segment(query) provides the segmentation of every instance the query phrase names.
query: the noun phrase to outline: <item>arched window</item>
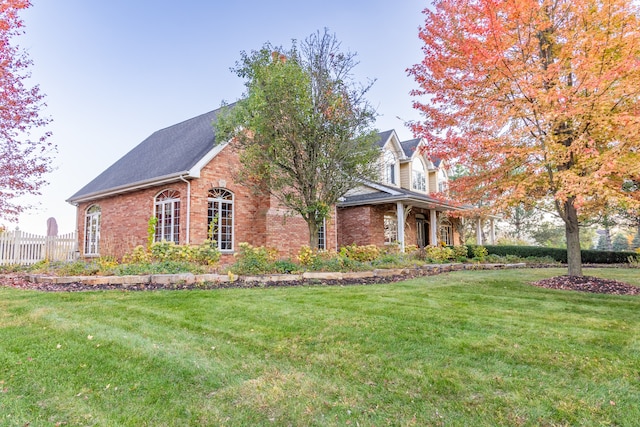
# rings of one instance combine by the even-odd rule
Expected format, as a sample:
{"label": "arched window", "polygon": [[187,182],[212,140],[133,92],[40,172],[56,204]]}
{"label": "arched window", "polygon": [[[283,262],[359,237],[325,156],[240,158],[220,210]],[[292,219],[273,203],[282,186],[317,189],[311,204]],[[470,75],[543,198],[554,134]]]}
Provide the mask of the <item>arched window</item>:
{"label": "arched window", "polygon": [[99,256],[100,225],[101,215],[101,208],[97,205],[91,205],[86,211],[85,218],[84,241],[84,255],[89,256]]}
{"label": "arched window", "polygon": [[396,184],[395,167],[396,169],[396,159],[393,153],[389,150],[384,150],[383,157],[383,182],[391,184]]}
{"label": "arched window", "polygon": [[179,242],[180,215],[180,192],[173,190],[165,190],[157,195],[155,199],[155,216],[157,220],[155,238],[155,242],[168,241],[172,241],[178,244]]}
{"label": "arched window", "polygon": [[233,193],[225,189],[219,188],[214,188],[209,191],[208,196],[208,236],[210,240],[214,241],[217,248],[222,251],[233,251],[233,208],[234,202],[233,197]]}
{"label": "arched window", "polygon": [[412,189],[414,190],[426,192],[426,176],[424,163],[422,161],[419,157],[415,157],[412,162]]}

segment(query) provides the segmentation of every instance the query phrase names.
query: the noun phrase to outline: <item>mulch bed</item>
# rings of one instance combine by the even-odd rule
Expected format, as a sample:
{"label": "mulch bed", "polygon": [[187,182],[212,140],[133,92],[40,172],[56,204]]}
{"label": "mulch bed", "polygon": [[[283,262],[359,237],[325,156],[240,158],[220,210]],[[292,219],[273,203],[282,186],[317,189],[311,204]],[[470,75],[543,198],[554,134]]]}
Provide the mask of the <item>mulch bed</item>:
{"label": "mulch bed", "polygon": [[558,276],[531,283],[536,286],[552,289],[570,290],[602,294],[625,295],[640,295],[640,287],[632,285],[619,281],[588,276]]}

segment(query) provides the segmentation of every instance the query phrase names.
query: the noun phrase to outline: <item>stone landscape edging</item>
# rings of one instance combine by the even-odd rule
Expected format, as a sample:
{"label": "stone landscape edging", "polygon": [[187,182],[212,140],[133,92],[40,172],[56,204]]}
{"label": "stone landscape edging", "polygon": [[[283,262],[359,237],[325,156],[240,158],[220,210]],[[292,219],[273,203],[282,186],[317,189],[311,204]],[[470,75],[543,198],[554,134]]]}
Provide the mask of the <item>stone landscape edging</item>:
{"label": "stone landscape edging", "polygon": [[190,273],[112,276],[67,276],[27,275],[26,280],[39,284],[59,284],[82,283],[88,285],[121,285],[125,288],[129,285],[160,284],[183,284],[188,285],[212,283],[229,283],[233,282],[256,283],[269,283],[303,281],[312,283],[325,280],[336,281],[344,281],[375,278],[427,276],[453,271],[470,270],[492,270],[518,268],[525,268],[527,263],[503,264],[471,264],[455,263],[457,264],[432,264],[414,267],[391,269],[376,269],[367,271],[349,272],[305,272],[301,274],[272,274],[239,276],[231,274],[194,274]]}

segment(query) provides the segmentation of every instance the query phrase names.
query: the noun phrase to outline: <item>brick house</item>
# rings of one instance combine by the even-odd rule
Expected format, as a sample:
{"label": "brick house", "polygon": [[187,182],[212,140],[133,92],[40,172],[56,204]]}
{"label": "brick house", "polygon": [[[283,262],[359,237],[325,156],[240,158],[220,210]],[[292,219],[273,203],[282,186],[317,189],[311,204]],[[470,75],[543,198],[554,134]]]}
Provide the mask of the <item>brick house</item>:
{"label": "brick house", "polygon": [[[155,132],[73,195],[67,201],[77,207],[77,227],[81,257],[108,255],[120,257],[138,245],[147,244],[149,218],[158,218],[154,239],[172,241],[181,244],[200,244],[206,239],[211,221],[216,217],[218,222],[212,232],[223,256],[222,262],[230,262],[239,242],[276,248],[282,256],[291,256],[308,243],[308,227],[302,218],[286,210],[272,197],[253,193],[234,181],[234,175],[239,167],[238,155],[232,144],[227,142],[216,143],[213,124],[219,110],[215,110]],[[366,182],[346,194],[334,208],[321,229],[319,239],[322,248],[329,250],[353,243],[383,246],[391,244],[424,246],[442,241],[452,244],[460,242],[453,220],[447,218],[446,212],[459,209],[428,196],[432,193],[446,190],[447,176],[443,163],[429,161],[419,150],[424,141],[418,139],[400,142],[394,130],[379,134],[381,182]]]}

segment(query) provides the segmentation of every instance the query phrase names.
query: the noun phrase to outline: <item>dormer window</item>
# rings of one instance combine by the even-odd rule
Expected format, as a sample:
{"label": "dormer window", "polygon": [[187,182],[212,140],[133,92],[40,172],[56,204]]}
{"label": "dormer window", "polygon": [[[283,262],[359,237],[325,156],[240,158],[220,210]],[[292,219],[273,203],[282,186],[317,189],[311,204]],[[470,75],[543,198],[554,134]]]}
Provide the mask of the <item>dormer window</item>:
{"label": "dormer window", "polygon": [[385,183],[396,184],[396,178],[395,174],[396,164],[396,159],[393,153],[388,150],[384,150],[383,159],[383,179]]}
{"label": "dormer window", "polygon": [[412,162],[412,189],[418,191],[426,192],[426,175],[424,163],[422,161],[418,156]]}

